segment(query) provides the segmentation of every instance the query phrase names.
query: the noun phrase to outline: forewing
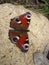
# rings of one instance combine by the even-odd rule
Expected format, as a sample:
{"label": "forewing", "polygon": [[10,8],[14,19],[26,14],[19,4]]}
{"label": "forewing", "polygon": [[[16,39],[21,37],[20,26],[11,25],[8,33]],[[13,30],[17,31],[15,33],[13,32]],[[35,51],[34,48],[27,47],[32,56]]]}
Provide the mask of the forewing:
{"label": "forewing", "polygon": [[18,29],[27,29],[29,25],[30,21],[31,14],[28,12],[24,14],[19,16],[18,18],[16,17],[12,19],[10,23],[10,27]]}

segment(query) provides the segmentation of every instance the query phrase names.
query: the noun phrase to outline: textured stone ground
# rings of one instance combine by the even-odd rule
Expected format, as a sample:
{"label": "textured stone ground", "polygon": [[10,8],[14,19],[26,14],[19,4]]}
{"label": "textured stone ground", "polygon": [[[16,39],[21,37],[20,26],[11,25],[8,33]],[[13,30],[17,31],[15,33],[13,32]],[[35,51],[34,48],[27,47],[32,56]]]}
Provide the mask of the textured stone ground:
{"label": "textured stone ground", "polygon": [[[3,4],[1,5],[0,6],[0,65],[34,65],[33,58],[33,53],[37,51],[37,50],[41,52],[42,53],[46,45],[49,44],[49,22],[47,18],[42,15],[38,13],[33,12],[24,8],[24,7],[20,5],[15,5],[17,6],[10,4]],[[16,16],[18,16],[27,12],[29,11],[31,14],[31,20],[30,24],[29,29],[31,32],[28,32],[30,45],[29,49],[30,50],[26,53],[21,52],[19,48],[15,45],[11,43],[11,41],[7,38],[9,38],[8,34],[10,27],[10,19]]]}
{"label": "textured stone ground", "polygon": [[34,61],[35,65],[49,65],[49,61],[44,54],[43,54],[39,52],[35,52],[34,55]]}

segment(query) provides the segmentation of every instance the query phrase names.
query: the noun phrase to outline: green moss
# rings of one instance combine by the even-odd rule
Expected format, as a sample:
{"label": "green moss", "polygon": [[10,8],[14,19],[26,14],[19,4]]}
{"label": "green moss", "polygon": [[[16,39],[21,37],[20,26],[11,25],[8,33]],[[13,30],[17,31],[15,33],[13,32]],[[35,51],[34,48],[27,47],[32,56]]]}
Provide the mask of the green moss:
{"label": "green moss", "polygon": [[32,8],[34,9],[28,8],[31,10],[35,10],[33,11],[39,12],[45,15],[46,17],[48,15],[49,17],[49,5],[47,0],[43,0],[45,3],[41,6],[43,7],[36,8]]}

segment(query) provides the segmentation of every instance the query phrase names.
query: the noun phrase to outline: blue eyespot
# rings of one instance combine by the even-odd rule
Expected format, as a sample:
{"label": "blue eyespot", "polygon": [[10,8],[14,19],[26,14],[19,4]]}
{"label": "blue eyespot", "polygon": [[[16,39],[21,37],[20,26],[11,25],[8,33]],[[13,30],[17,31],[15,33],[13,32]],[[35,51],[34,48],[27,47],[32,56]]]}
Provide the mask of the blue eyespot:
{"label": "blue eyespot", "polygon": [[16,42],[17,42],[17,38],[13,38],[13,41]]}
{"label": "blue eyespot", "polygon": [[18,19],[20,18],[16,18],[16,22],[19,23],[20,23],[22,22]]}
{"label": "blue eyespot", "polygon": [[19,18],[16,18],[16,21],[19,22],[20,21]]}
{"label": "blue eyespot", "polygon": [[15,43],[19,40],[19,36],[17,36],[13,38],[12,41],[14,43]]}

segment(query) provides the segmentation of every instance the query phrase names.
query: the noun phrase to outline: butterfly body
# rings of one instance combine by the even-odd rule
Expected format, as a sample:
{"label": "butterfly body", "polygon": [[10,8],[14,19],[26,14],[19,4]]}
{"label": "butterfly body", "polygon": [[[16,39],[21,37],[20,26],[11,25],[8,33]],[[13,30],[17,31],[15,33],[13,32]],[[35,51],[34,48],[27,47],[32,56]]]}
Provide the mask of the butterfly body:
{"label": "butterfly body", "polygon": [[[27,29],[29,25],[30,21],[29,17],[30,19],[30,13],[26,13],[26,14],[22,15],[17,18],[12,19],[10,23],[10,27],[15,29],[13,30],[14,29],[9,30],[9,38],[11,41],[12,42],[16,44],[20,49],[21,47],[21,50],[26,52],[27,50],[28,52],[29,43],[28,36],[27,32],[30,30]],[[29,18],[27,20],[27,14],[28,16]],[[28,22],[29,20],[29,24]]]}

